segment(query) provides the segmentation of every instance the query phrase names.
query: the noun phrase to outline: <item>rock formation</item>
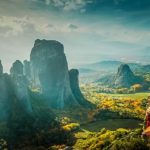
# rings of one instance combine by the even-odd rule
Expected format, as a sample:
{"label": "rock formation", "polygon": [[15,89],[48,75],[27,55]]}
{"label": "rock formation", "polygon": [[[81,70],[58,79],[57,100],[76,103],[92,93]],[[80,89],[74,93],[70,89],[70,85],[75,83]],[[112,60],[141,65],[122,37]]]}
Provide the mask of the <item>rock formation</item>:
{"label": "rock formation", "polygon": [[30,62],[26,60],[25,59],[23,66],[23,73],[26,77],[30,85],[31,79],[31,73]]}
{"label": "rock formation", "polygon": [[84,97],[80,90],[79,83],[79,71],[76,69],[72,69],[69,71],[70,83],[72,92],[79,104],[86,107],[93,106],[90,104],[91,103],[87,101]]}
{"label": "rock formation", "polygon": [[139,83],[140,81],[140,79],[134,75],[130,68],[127,64],[121,64],[119,68],[118,69],[117,75],[115,76],[114,85],[116,87],[126,87],[128,88],[134,84]]}
{"label": "rock formation", "polygon": [[8,118],[9,112],[11,106],[10,105],[10,101],[12,100],[13,96],[13,89],[11,83],[10,78],[8,74],[3,74],[3,67],[1,63],[1,60],[0,63],[0,121],[2,120],[6,120]]}
{"label": "rock formation", "polygon": [[12,107],[15,108],[15,101],[25,112],[31,113],[32,109],[30,96],[34,95],[34,91],[29,97],[29,87],[31,90],[38,89],[39,93],[36,94],[51,108],[61,109],[67,107],[80,107],[81,105],[85,107],[89,107],[90,103],[84,98],[80,90],[79,85],[78,77],[79,73],[78,70],[74,69],[68,71],[68,66],[63,46],[60,42],[52,40],[36,40],[33,48],[32,49],[30,57],[30,62],[25,60],[23,65],[18,59],[14,62],[10,70],[10,75],[3,74],[3,67],[0,61],[0,90],[2,94],[0,94],[0,106],[1,118],[7,116],[8,112],[12,112]]}
{"label": "rock formation", "polygon": [[52,40],[36,40],[33,48],[32,49],[30,57],[31,67],[32,72],[31,74],[33,82],[33,87],[37,88],[37,87],[41,89],[41,92],[45,98],[49,100],[49,105],[53,107],[54,108],[63,108],[67,106],[74,106],[78,105],[78,103],[75,98],[70,87],[69,75],[68,70],[68,66],[65,54],[64,53],[64,48],[62,44],[60,42]]}
{"label": "rock formation", "polygon": [[6,91],[5,84],[6,86],[3,74],[3,67],[1,63],[1,60],[0,62],[0,92],[1,90],[0,99],[0,112],[1,116],[0,114],[0,120],[4,120],[2,119],[6,117],[5,104],[6,106],[6,93],[7,95]]}
{"label": "rock formation", "polygon": [[0,59],[0,77],[3,73],[3,67]]}
{"label": "rock formation", "polygon": [[23,74],[23,64],[18,60],[16,60],[13,64],[10,70],[12,80],[13,84],[14,92],[17,99],[20,103],[21,106],[22,104],[22,107],[25,111],[30,113],[31,112],[32,112],[31,104],[28,91],[28,83],[26,78]]}

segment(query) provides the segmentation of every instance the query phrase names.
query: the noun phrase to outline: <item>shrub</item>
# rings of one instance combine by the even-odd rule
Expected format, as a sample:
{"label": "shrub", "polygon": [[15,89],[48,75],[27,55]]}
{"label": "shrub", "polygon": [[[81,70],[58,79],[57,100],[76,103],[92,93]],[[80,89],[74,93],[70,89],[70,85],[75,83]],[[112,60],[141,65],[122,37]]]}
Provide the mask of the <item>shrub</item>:
{"label": "shrub", "polygon": [[71,123],[69,124],[68,124],[64,126],[63,127],[64,130],[69,131],[75,131],[79,129],[80,127],[81,126],[77,123]]}

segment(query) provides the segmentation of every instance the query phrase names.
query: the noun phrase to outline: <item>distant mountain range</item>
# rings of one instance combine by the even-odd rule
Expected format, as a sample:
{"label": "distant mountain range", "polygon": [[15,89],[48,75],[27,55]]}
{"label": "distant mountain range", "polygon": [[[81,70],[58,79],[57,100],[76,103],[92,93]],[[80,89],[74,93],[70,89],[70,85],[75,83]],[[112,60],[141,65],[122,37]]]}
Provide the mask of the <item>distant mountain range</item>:
{"label": "distant mountain range", "polygon": [[110,70],[114,70],[121,64],[123,63],[119,61],[101,61],[99,62],[95,62],[97,63],[90,64],[83,66],[84,68],[91,69],[99,71],[103,71],[101,70],[105,71],[106,69],[106,71]]}
{"label": "distant mountain range", "polygon": [[[86,82],[90,82],[95,81],[100,79],[107,80],[106,77],[107,76],[111,76],[113,74],[117,73],[118,67],[122,64],[124,64],[124,62],[112,60],[107,60],[109,61],[105,60],[107,61],[102,61],[90,64],[85,65],[80,68],[79,69],[80,76],[81,80],[81,82],[85,80],[86,78]],[[149,64],[145,65],[138,63],[125,63],[128,64],[131,69],[134,73],[136,72],[140,72],[144,73],[146,72],[150,72],[150,66]]]}
{"label": "distant mountain range", "polygon": [[80,68],[79,70],[81,70],[80,74],[81,72],[81,74],[86,71],[86,73],[88,72],[92,73],[91,72],[99,71],[97,72],[101,71],[105,71],[108,72],[113,71],[111,72],[116,72],[117,69],[120,65],[125,63],[129,65],[130,68],[134,71],[142,71],[149,72],[150,70],[150,64],[145,65],[138,63],[129,63],[118,61],[113,61],[109,60],[111,61],[107,60],[109,61],[102,61],[90,64],[85,65]]}
{"label": "distant mountain range", "polygon": [[108,87],[123,88],[128,88],[135,84],[142,84],[144,83],[144,79],[142,77],[138,76],[135,75],[130,68],[129,65],[125,64],[121,64],[118,69],[117,73],[112,75],[108,75],[101,78],[95,81],[95,83],[100,83],[101,85],[110,86]]}

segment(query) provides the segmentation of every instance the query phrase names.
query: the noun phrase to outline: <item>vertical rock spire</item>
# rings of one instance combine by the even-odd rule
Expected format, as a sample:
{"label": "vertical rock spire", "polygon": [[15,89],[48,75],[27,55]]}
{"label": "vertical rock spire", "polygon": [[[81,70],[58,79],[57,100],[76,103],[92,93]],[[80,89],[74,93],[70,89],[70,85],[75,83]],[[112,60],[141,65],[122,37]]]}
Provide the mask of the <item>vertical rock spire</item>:
{"label": "vertical rock spire", "polygon": [[69,106],[78,104],[73,95],[70,86],[69,75],[68,70],[68,66],[65,54],[64,53],[64,48],[62,44],[60,42],[52,40],[36,40],[33,48],[32,49],[30,57],[31,66],[32,74],[31,72],[33,82],[35,87],[40,87],[42,94],[48,99],[49,103],[49,105],[53,107],[54,108],[63,108],[68,105]]}
{"label": "vertical rock spire", "polygon": [[71,88],[72,92],[79,104],[85,107],[92,107],[92,104],[86,100],[81,92],[79,85],[79,71],[76,69],[73,69],[69,70],[69,75]]}
{"label": "vertical rock spire", "polygon": [[16,60],[13,64],[10,70],[11,76],[13,83],[15,94],[17,98],[22,106],[23,109],[28,112],[32,112],[31,104],[28,91],[28,83],[26,78],[23,74],[23,66],[22,62],[21,62],[18,60]]}
{"label": "vertical rock spire", "polygon": [[0,59],[0,77],[3,73],[3,67]]}

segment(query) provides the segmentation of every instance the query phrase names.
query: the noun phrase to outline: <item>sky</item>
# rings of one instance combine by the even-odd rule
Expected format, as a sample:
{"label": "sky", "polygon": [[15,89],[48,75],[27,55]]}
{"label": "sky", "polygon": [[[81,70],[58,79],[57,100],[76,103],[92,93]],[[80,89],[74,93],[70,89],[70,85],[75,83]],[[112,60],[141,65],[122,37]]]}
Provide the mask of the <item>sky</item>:
{"label": "sky", "polygon": [[130,61],[134,62],[149,63],[150,53],[150,0],[0,0],[0,59],[2,62],[5,70],[7,73],[13,62],[18,59],[22,61],[30,58],[30,53],[36,39],[44,39],[60,41],[64,46],[66,55],[68,60],[69,68],[75,67],[103,60],[121,60],[126,62]]}

